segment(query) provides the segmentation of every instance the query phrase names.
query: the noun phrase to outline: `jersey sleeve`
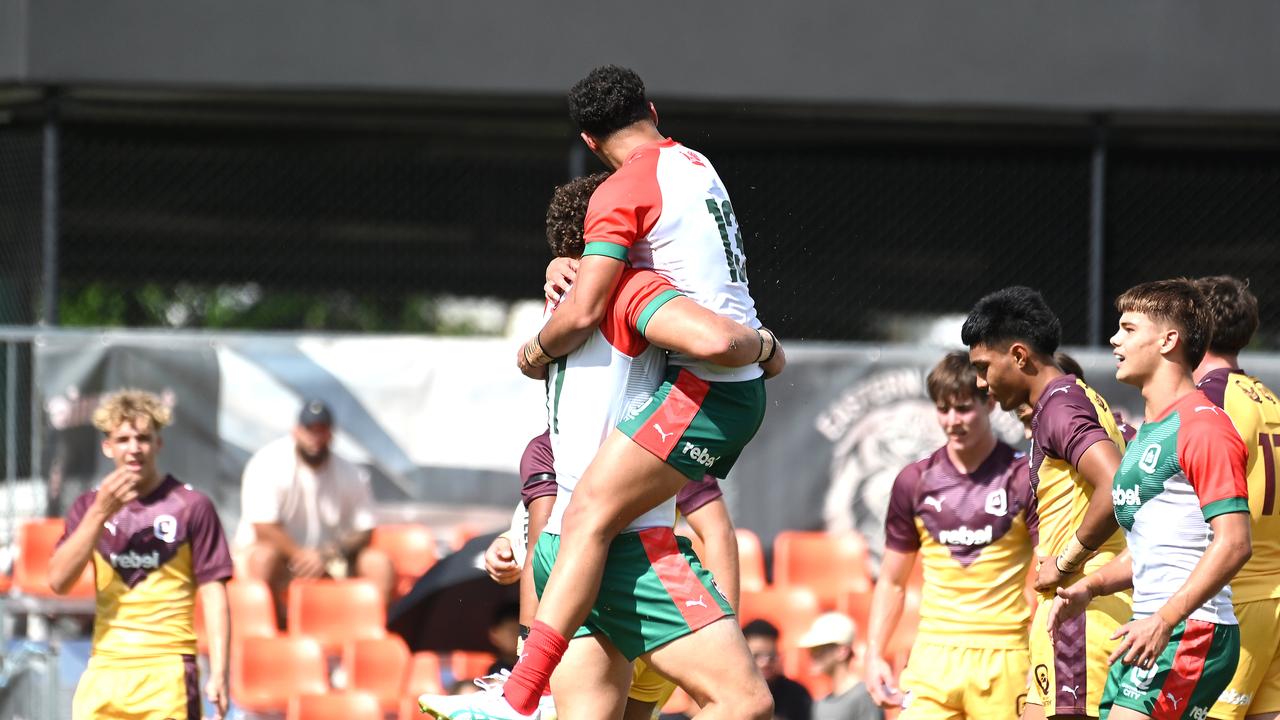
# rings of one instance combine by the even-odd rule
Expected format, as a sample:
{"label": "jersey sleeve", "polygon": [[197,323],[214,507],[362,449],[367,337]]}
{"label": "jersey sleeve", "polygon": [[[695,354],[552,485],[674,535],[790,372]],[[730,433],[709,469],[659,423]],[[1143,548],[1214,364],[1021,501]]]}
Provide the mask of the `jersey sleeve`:
{"label": "jersey sleeve", "polygon": [[97,490],[91,490],[83,493],[77,497],[66,515],[64,533],[58,541],[56,546],[61,546],[79,525],[93,502],[96,495]]}
{"label": "jersey sleeve", "polygon": [[1020,454],[1015,457],[1014,473],[1011,484],[1011,489],[1023,508],[1025,522],[1033,547],[1039,545],[1039,527],[1038,509],[1034,491],[1031,486],[1029,477],[1030,471],[1026,456]]}
{"label": "jersey sleeve", "polygon": [[548,430],[530,440],[521,458],[520,467],[522,501],[525,507],[540,497],[555,496],[558,490],[554,466],[554,459]]}
{"label": "jersey sleeve", "polygon": [[590,199],[584,225],[584,256],[603,255],[623,261],[627,261],[629,250],[639,238],[646,236],[657,222],[662,210],[661,194],[657,180],[657,164],[660,151],[656,146],[641,151],[632,157],[595,191]]}
{"label": "jersey sleeve", "polygon": [[656,272],[650,270],[630,271],[620,284],[616,298],[617,309],[628,329],[633,329],[643,336],[654,313],[665,304],[681,294],[672,284]]}
{"label": "jersey sleeve", "polygon": [[921,471],[918,463],[913,463],[902,470],[895,479],[891,493],[885,521],[885,547],[899,552],[910,553],[918,551],[920,547],[920,537],[915,522],[915,504]]}
{"label": "jersey sleeve", "polygon": [[1197,406],[1184,413],[1184,421],[1178,433],[1178,460],[1198,498],[1206,521],[1219,515],[1236,512],[1249,512],[1246,475],[1247,451],[1238,433],[1224,412],[1215,406]]}
{"label": "jersey sleeve", "polygon": [[678,511],[686,517],[707,504],[724,496],[716,478],[707,474],[701,481],[687,482],[677,495],[676,500]]}
{"label": "jersey sleeve", "polygon": [[1206,374],[1196,386],[1212,402],[1220,408],[1226,409],[1225,399],[1230,371],[1216,369]]}
{"label": "jersey sleeve", "polygon": [[1037,443],[1046,454],[1057,459],[1064,459],[1073,466],[1078,466],[1080,459],[1091,446],[1100,441],[1109,441],[1110,437],[1099,421],[1097,410],[1079,385],[1071,385],[1066,393],[1055,393],[1049,397],[1038,419],[1035,434]]}
{"label": "jersey sleeve", "polygon": [[213,504],[208,497],[200,493],[193,493],[194,499],[188,521],[192,554],[193,571],[197,585],[229,579],[232,575],[232,562],[224,532]]}

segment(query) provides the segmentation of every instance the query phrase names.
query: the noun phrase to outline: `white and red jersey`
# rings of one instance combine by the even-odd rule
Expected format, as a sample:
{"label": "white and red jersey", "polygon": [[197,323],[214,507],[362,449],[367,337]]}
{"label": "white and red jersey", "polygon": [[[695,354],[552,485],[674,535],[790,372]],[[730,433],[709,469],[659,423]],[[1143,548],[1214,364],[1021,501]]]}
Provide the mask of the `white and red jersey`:
{"label": "white and red jersey", "polygon": [[[592,195],[584,225],[585,255],[597,254],[629,262],[634,268],[654,270],[703,307],[754,329],[760,326],[748,287],[742,238],[727,190],[709,161],[699,153],[670,139],[640,146]],[[668,362],[688,368],[694,375],[709,381],[744,381],[762,376],[758,365],[729,369],[672,352]]]}
{"label": "white and red jersey", "polygon": [[[1228,416],[1199,389],[1178,399],[1158,418],[1142,424],[1134,441],[1128,445],[1114,479],[1112,492],[1115,518],[1126,534],[1132,558],[1134,616],[1142,618],[1157,612],[1187,581],[1214,536],[1209,520],[1226,513],[1249,513],[1248,489],[1245,477],[1247,450]],[[1220,624],[1236,624],[1230,585],[1224,585],[1188,618]]]}
{"label": "white and red jersey", "polygon": [[[659,275],[651,271],[625,269],[600,325],[583,345],[547,368],[547,408],[558,493],[545,531],[560,534],[561,522],[575,487],[602,444],[630,406],[643,404],[660,385],[666,369],[665,351],[645,341],[643,331],[654,311],[680,293]],[[675,501],[673,497],[634,521],[625,531],[636,531],[653,527],[673,527],[675,520]]]}

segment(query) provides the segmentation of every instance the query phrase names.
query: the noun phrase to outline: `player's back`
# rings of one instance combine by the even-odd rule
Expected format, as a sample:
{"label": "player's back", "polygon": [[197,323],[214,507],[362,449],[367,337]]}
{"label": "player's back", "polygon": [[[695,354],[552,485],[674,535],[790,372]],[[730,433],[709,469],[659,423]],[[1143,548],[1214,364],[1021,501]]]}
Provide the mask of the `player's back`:
{"label": "player's back", "polygon": [[[708,158],[670,139],[640,147],[592,196],[586,222],[587,255],[599,244],[632,232],[636,235],[626,251],[612,256],[629,260],[633,267],[654,269],[697,303],[717,314],[754,328],[760,326],[746,276],[746,258],[736,215],[726,189]],[[672,353],[670,364],[689,367],[694,374],[711,381],[737,381],[758,378],[762,372],[755,364],[740,368],[726,368]]]}
{"label": "player's back", "polygon": [[[194,624],[195,591],[203,578],[223,578],[231,576],[230,560],[213,503],[205,496],[169,476],[148,497],[125,505],[107,524],[93,552],[97,590],[93,645],[94,656],[129,658],[170,655],[195,655],[196,647]],[[68,526],[76,525],[93,501],[95,490],[80,496],[68,516]]]}
{"label": "player's back", "polygon": [[[664,351],[646,341],[641,330],[655,309],[679,293],[653,271],[626,269],[600,324],[592,335],[577,349],[549,366],[547,382],[548,417],[558,490],[557,499],[547,526],[548,532],[559,533],[560,521],[574,489],[607,436],[628,411],[646,401],[661,382],[666,366]],[[672,498],[639,518],[629,528],[673,526],[675,517],[675,504]]]}
{"label": "player's back", "polygon": [[[1126,443],[1114,415],[1103,397],[1073,375],[1064,375],[1048,383],[1037,404],[1032,422],[1031,484],[1035,495],[1039,520],[1039,543],[1037,554],[1051,559],[1063,551],[1072,535],[1082,522],[1094,490],[1077,469],[1082,456],[1094,443],[1110,441],[1122,452]],[[1125,541],[1118,529],[1085,564],[1085,572],[1090,572],[1104,564],[1125,548]]]}
{"label": "player's back", "polygon": [[904,469],[894,482],[886,528],[886,547],[905,552],[919,551],[925,573],[920,614],[919,637],[950,645],[968,647],[1026,647],[1029,610],[1023,592],[1031,554],[1031,530],[1026,519],[1031,500],[1026,458],[1001,441],[977,470],[966,475],[956,468],[943,448]]}
{"label": "player's back", "polygon": [[1242,371],[1223,368],[1209,371],[1196,386],[1214,403],[1225,411],[1240,434],[1248,451],[1246,472],[1251,520],[1252,557],[1231,581],[1233,599],[1237,603],[1280,597],[1280,515],[1277,511],[1277,454],[1280,450],[1280,401],[1264,383]]}

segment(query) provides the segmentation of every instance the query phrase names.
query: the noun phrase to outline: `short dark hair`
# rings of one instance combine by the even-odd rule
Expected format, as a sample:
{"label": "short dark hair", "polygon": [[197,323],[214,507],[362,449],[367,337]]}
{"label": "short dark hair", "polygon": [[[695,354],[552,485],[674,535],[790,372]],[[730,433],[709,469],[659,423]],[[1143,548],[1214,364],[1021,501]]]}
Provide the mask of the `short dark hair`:
{"label": "short dark hair", "polygon": [[1082,366],[1071,356],[1065,352],[1059,351],[1054,354],[1054,360],[1058,367],[1065,373],[1073,375],[1079,380],[1084,381],[1084,372]]}
{"label": "short dark hair", "polygon": [[1194,281],[1196,286],[1204,296],[1213,321],[1213,334],[1208,346],[1213,352],[1226,355],[1235,355],[1248,345],[1259,325],[1259,312],[1257,299],[1249,289],[1249,282],[1232,276],[1221,275],[1200,278]]}
{"label": "short dark hair", "polygon": [[762,619],[756,619],[746,624],[742,630],[744,637],[762,637],[777,641],[780,635],[778,628],[766,620]]}
{"label": "short dark hair", "polygon": [[981,401],[986,399],[987,392],[977,387],[977,373],[966,352],[954,351],[946,354],[929,373],[926,380],[926,386],[930,399],[936,404],[956,397],[971,396]]}
{"label": "short dark hair", "polygon": [[988,294],[976,303],[964,323],[961,334],[963,342],[970,348],[979,344],[991,346],[1006,345],[1013,342],[1024,342],[1036,353],[1051,356],[1059,346],[1061,334],[1060,321],[1048,306],[1039,292],[1029,287],[1014,286]]}
{"label": "short dark hair", "polygon": [[614,65],[606,65],[592,70],[586,77],[574,84],[568,95],[570,117],[580,130],[600,139],[637,122],[649,118],[649,104],[642,79],[632,70]]}
{"label": "short dark hair", "polygon": [[601,172],[591,175],[577,178],[556,188],[547,209],[546,220],[546,238],[554,257],[580,257],[584,249],[584,224],[590,198],[602,182],[609,177],[610,173]]}
{"label": "short dark hair", "polygon": [[1163,320],[1177,326],[1180,331],[1181,345],[1190,369],[1196,368],[1203,358],[1213,333],[1213,318],[1204,297],[1194,282],[1186,278],[1178,278],[1149,282],[1135,286],[1127,290],[1116,299],[1115,306],[1120,313],[1137,312],[1156,320]]}

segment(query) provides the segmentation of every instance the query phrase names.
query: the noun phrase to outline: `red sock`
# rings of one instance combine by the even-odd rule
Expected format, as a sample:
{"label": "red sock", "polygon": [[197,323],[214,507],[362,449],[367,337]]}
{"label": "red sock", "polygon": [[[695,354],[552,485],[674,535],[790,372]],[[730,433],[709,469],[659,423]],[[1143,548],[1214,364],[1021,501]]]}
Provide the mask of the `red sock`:
{"label": "red sock", "polygon": [[538,706],[539,700],[548,687],[550,675],[562,658],[567,648],[567,640],[547,624],[535,620],[524,645],[524,654],[516,665],[503,687],[503,695],[512,708],[523,714],[531,714]]}

